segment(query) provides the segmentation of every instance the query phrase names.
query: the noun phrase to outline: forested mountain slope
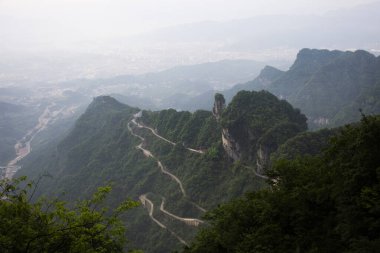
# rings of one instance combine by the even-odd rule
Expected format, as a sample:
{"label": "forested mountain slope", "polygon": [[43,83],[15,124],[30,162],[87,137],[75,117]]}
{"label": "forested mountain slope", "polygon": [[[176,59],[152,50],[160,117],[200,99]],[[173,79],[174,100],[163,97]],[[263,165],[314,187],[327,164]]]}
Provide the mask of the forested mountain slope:
{"label": "forested mountain slope", "polygon": [[266,89],[278,96],[287,100],[293,105],[301,109],[307,116],[309,120],[309,124],[312,128],[326,126],[333,127],[360,120],[360,108],[366,114],[376,114],[380,112],[380,95],[379,91],[380,87],[380,58],[361,50],[353,52],[349,52],[318,50],[302,49],[299,53],[295,62],[291,68],[277,79],[267,86]]}
{"label": "forested mountain slope", "polygon": [[[296,60],[289,70],[284,72],[271,67],[265,67],[257,78],[250,82],[237,85],[230,89],[221,92],[225,97],[228,102],[240,90],[266,90],[272,93],[278,97],[286,100],[295,107],[300,108],[303,113],[307,116],[309,126],[313,129],[328,127],[335,127],[360,120],[361,115],[359,109],[368,115],[376,114],[380,113],[380,56],[376,57],[368,52],[361,50],[350,52],[309,49],[302,49],[298,54]],[[209,92],[199,96],[199,105],[203,105],[212,101],[212,96]],[[198,99],[196,98],[192,101],[197,104]]]}
{"label": "forested mountain slope", "polygon": [[[154,112],[144,111],[122,104],[110,97],[96,97],[86,111],[78,120],[74,128],[59,145],[43,154],[31,156],[18,175],[27,175],[33,179],[42,174],[49,174],[50,178],[43,178],[36,195],[55,195],[70,201],[90,196],[97,187],[110,183],[114,190],[110,197],[110,207],[115,206],[127,197],[140,201],[144,205],[130,212],[125,218],[129,237],[132,244],[149,252],[167,252],[189,243],[199,226],[203,226],[202,216],[205,210],[209,210],[224,202],[241,195],[245,192],[258,190],[266,185],[264,176],[257,165],[257,154],[260,149],[258,145],[252,147],[240,142],[243,134],[253,143],[276,147],[289,138],[306,129],[306,118],[287,103],[266,92],[241,92],[234,99],[231,108],[219,103],[222,98],[218,95],[215,103],[214,114],[208,111],[198,111],[194,113],[166,110]],[[231,154],[229,145],[232,141],[240,150],[234,150],[242,159],[236,160]],[[275,148],[261,149],[260,153],[267,157]],[[233,129],[239,127],[247,130],[236,137]],[[281,127],[292,123],[291,131],[282,131]],[[263,104],[256,110],[250,110],[258,104]],[[261,168],[266,160],[261,159],[259,164]],[[273,126],[268,133],[267,124]],[[236,109],[242,113],[234,116]],[[248,130],[253,125],[255,132]]]}
{"label": "forested mountain slope", "polygon": [[[121,103],[109,96],[96,97],[86,111],[78,120],[70,133],[58,144],[34,153],[24,162],[24,166],[18,175],[28,175],[33,180],[43,174],[51,176],[43,179],[35,196],[54,195],[69,201],[91,196],[100,185],[111,184],[115,190],[109,201],[112,208],[128,197],[141,202],[143,206],[131,211],[124,219],[129,230],[128,235],[134,248],[141,248],[148,252],[166,252],[188,245],[200,227],[205,226],[204,213],[220,204],[248,193],[267,187],[268,179],[267,171],[280,158],[293,158],[303,154],[317,155],[328,145],[328,139],[336,134],[338,130],[323,130],[313,133],[306,132],[307,126],[306,117],[289,103],[266,91],[239,91],[228,105],[223,94],[216,94],[212,111],[200,110],[193,113],[171,109],[159,111],[144,111]],[[292,68],[285,73],[270,67],[264,69],[258,79],[247,84],[251,88],[258,87],[274,91],[277,96],[285,98],[294,103],[304,105],[309,117],[309,124],[315,127],[339,125],[356,119],[356,105],[360,103],[364,112],[376,113],[378,101],[376,92],[379,78],[377,65],[379,59],[363,51],[349,52],[310,50],[302,50]],[[335,100],[339,106],[332,108]],[[317,101],[322,104],[312,104]]]}
{"label": "forested mountain slope", "polygon": [[347,126],[339,130],[337,136],[333,138],[326,150],[319,155],[298,157],[292,160],[279,160],[270,171],[272,188],[252,193],[223,205],[206,215],[210,226],[201,230],[189,248],[184,252],[320,252],[377,252],[379,248],[380,237],[379,214],[379,202],[380,184],[379,180],[380,148],[378,140],[380,136],[380,117],[364,116],[359,124]]}

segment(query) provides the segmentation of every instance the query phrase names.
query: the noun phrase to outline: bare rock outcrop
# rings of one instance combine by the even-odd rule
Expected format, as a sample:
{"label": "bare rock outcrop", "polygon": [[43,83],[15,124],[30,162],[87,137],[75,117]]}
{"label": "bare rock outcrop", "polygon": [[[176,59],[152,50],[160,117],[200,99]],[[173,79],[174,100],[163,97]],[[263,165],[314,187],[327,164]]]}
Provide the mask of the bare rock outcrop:
{"label": "bare rock outcrop", "polygon": [[223,128],[222,131],[222,141],[223,147],[225,151],[228,155],[231,158],[235,161],[240,159],[241,158],[240,147],[239,143],[232,137],[227,128]]}
{"label": "bare rock outcrop", "polygon": [[268,166],[269,162],[269,155],[267,151],[260,145],[258,149],[256,154],[256,158],[257,172],[261,174],[262,174],[265,172],[265,168]]}
{"label": "bare rock outcrop", "polygon": [[219,121],[223,112],[225,108],[225,99],[223,95],[219,93],[216,93],[215,95],[215,99],[213,108],[212,112],[216,119]]}
{"label": "bare rock outcrop", "polygon": [[[235,161],[240,159],[241,157],[240,151],[240,147],[237,141],[233,138],[228,129],[229,128],[222,128],[222,142],[225,152],[227,153],[229,157]],[[220,121],[222,114],[225,109],[225,99],[223,95],[216,92],[215,97],[214,105],[212,111],[212,112],[215,117],[217,121]]]}

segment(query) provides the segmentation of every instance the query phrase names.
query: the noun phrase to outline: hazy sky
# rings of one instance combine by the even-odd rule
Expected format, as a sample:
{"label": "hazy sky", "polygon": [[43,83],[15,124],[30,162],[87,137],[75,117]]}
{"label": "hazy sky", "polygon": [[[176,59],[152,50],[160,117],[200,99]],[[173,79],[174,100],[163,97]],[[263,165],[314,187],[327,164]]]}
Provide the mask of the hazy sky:
{"label": "hazy sky", "polygon": [[240,0],[0,0],[0,39],[20,40],[25,39],[36,39],[47,36],[51,40],[80,40],[127,35],[152,29],[172,25],[207,20],[224,20],[270,14],[321,14],[327,11],[372,2],[372,0]]}

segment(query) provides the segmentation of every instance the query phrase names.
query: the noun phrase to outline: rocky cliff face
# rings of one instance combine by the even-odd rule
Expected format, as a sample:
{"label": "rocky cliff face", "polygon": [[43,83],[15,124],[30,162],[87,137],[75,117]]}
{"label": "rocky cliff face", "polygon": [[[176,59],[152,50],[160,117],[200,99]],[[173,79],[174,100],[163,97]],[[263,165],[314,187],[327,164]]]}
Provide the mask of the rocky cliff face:
{"label": "rocky cliff face", "polygon": [[250,163],[256,163],[257,159],[259,169],[263,169],[268,162],[270,153],[276,150],[278,146],[289,138],[306,129],[306,117],[288,103],[265,91],[258,92],[240,91],[234,98],[229,105],[225,108],[223,95],[217,94],[215,97],[213,112],[222,128],[222,141],[224,150],[232,160],[243,160]]}
{"label": "rocky cliff face", "polygon": [[269,152],[264,149],[266,148],[264,148],[260,145],[257,151],[256,157],[256,161],[257,171],[258,173],[263,174],[266,167],[268,166],[269,162]]}
{"label": "rocky cliff face", "polygon": [[232,137],[227,128],[223,128],[222,131],[222,141],[223,147],[225,151],[228,155],[231,158],[235,161],[240,159],[241,157],[240,146],[238,142]]}
{"label": "rocky cliff face", "polygon": [[[241,157],[240,150],[240,146],[238,142],[233,138],[228,129],[229,128],[222,128],[222,141],[223,147],[228,156],[235,161],[240,159]],[[220,121],[223,112],[225,108],[225,99],[223,95],[218,93],[216,95],[215,93],[215,98],[214,105],[212,111],[217,121]]]}
{"label": "rocky cliff face", "polygon": [[218,93],[215,94],[215,99],[213,108],[212,112],[216,119],[219,121],[223,112],[225,108],[225,99],[223,95]]}

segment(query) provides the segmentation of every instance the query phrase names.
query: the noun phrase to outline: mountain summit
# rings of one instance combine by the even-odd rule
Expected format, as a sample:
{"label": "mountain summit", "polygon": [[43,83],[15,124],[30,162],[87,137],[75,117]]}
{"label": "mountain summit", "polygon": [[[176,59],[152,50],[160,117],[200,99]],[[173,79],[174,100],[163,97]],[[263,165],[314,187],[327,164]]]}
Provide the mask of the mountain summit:
{"label": "mountain summit", "polygon": [[313,49],[302,49],[298,54],[296,60],[289,70],[285,72],[268,67],[264,68],[260,75],[252,81],[243,84],[239,84],[228,90],[222,92],[225,96],[227,101],[240,90],[267,90],[282,99],[285,99],[294,106],[302,109],[302,111],[308,118],[308,123],[311,128],[334,127],[357,121],[361,118],[360,110],[366,114],[375,114],[380,113],[380,56],[376,57],[368,52],[361,50],[353,52],[334,51]]}

